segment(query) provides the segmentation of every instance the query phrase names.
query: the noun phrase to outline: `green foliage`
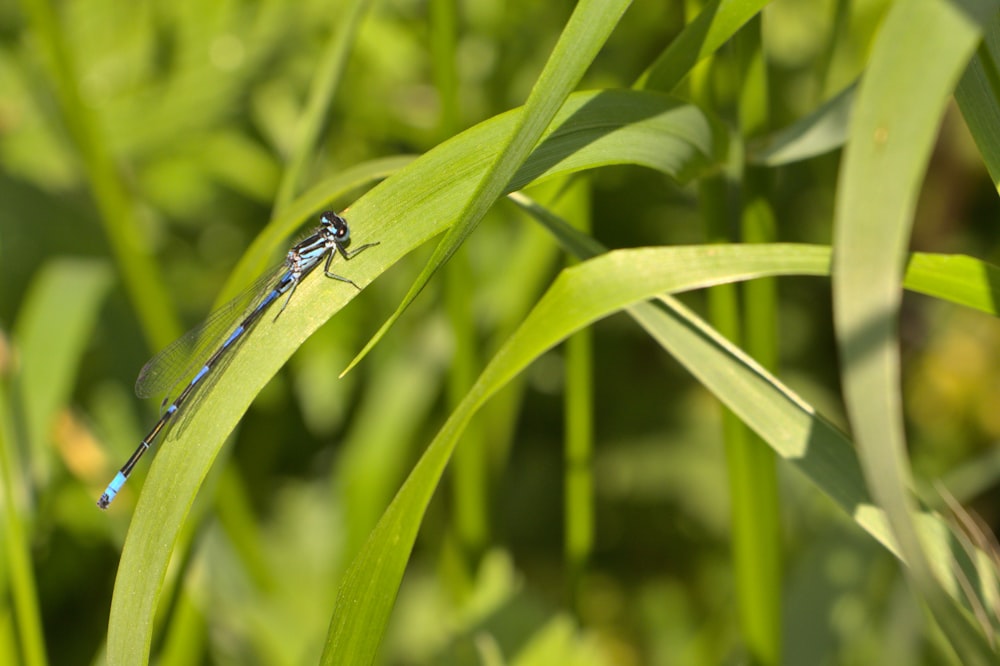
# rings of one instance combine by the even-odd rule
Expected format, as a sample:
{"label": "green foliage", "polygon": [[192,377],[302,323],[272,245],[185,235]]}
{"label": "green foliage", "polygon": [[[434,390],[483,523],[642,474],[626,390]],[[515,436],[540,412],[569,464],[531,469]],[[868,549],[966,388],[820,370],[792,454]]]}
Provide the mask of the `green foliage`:
{"label": "green foliage", "polygon": [[[4,513],[0,661],[11,663],[505,664],[993,662],[1000,611],[994,542],[964,507],[995,525],[997,406],[1000,269],[994,266],[996,209],[999,3],[984,0],[854,3],[768,2],[638,3],[451,2],[65,3],[25,0],[0,14],[0,480]],[[266,315],[154,446],[107,514],[92,503],[156,416],[130,396],[142,360],[280,260],[292,237],[326,207],[345,211],[355,242],[380,245],[334,268],[363,289],[310,275],[279,319]]]}

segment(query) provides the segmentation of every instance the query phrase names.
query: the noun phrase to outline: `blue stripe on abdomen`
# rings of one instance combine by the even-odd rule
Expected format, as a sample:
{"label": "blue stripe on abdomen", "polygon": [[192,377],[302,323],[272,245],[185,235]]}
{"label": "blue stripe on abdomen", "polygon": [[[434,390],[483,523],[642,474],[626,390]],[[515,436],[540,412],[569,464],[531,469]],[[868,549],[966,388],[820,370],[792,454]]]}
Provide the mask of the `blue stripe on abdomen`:
{"label": "blue stripe on abdomen", "polygon": [[228,348],[234,341],[240,337],[245,330],[244,324],[243,326],[242,324],[236,328],[223,344],[221,348],[224,349]]}
{"label": "blue stripe on abdomen", "polygon": [[210,366],[204,365],[199,371],[195,377],[190,381],[190,386],[193,386],[199,382],[210,370]]}

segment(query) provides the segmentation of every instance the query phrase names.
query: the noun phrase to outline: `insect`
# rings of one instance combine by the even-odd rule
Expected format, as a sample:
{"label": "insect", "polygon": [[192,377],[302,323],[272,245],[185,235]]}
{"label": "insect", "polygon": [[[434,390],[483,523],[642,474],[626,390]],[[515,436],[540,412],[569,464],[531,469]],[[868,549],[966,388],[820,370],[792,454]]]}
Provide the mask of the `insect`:
{"label": "insect", "polygon": [[[330,272],[331,263],[338,254],[347,261],[379,242],[369,243],[348,251],[351,240],[348,221],[330,210],[320,214],[320,223],[313,233],[290,249],[280,267],[259,280],[246,292],[210,315],[206,321],[164,349],[143,367],[136,384],[136,393],[144,398],[174,386],[197,367],[189,362],[198,360],[197,354],[193,359],[186,358],[191,348],[198,346],[199,341],[210,340],[209,331],[221,331],[223,326],[232,332],[219,344],[201,351],[212,351],[185,387],[163,411],[159,419],[109,484],[96,504],[102,509],[106,509],[124,485],[136,465],[160,434],[187,402],[192,394],[232,351],[274,303],[284,296],[284,300],[275,316],[275,321],[285,309],[299,283],[321,263],[326,277],[350,284],[360,290],[353,280]],[[239,307],[247,302],[247,293],[254,297],[249,302],[252,307]]]}

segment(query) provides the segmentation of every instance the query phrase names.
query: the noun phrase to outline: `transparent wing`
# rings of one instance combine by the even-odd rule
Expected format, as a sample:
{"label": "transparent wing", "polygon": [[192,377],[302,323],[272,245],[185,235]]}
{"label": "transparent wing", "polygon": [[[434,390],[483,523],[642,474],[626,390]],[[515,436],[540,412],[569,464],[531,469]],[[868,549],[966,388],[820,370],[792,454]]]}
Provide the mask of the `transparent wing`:
{"label": "transparent wing", "polygon": [[[238,342],[228,353],[218,360],[210,373],[200,380],[195,394],[189,397],[186,408],[178,409],[171,419],[169,427],[169,437],[176,437],[182,435],[185,431],[189,422],[189,418],[196,410],[190,409],[198,400],[197,394],[209,391],[214,384],[224,375],[231,361],[237,356]],[[176,394],[187,385],[187,381],[179,380],[175,387],[170,390],[160,407],[161,411],[174,399]],[[192,365],[189,375],[193,375],[201,366],[200,362]],[[184,377],[185,380],[191,377]]]}
{"label": "transparent wing", "polygon": [[265,273],[234,298],[214,311],[199,325],[192,329],[159,352],[143,366],[136,381],[135,392],[138,397],[146,398],[167,393],[186,379],[191,379],[207,358],[221,345],[225,338],[271,288],[287,268],[283,264]]}

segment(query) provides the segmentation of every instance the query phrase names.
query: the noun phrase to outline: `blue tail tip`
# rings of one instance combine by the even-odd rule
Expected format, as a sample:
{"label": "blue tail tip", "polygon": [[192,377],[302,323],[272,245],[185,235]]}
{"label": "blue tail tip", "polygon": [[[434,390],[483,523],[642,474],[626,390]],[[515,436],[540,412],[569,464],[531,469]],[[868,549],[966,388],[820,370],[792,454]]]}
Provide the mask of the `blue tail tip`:
{"label": "blue tail tip", "polygon": [[107,509],[127,479],[125,475],[120,472],[118,472],[98,501],[97,506],[102,509]]}

